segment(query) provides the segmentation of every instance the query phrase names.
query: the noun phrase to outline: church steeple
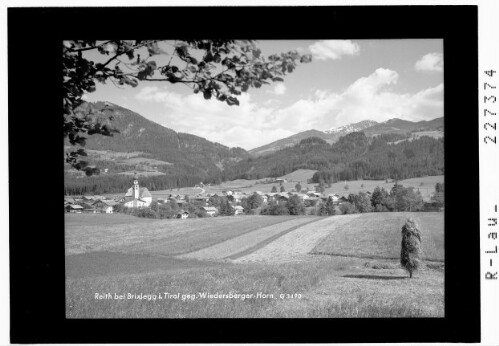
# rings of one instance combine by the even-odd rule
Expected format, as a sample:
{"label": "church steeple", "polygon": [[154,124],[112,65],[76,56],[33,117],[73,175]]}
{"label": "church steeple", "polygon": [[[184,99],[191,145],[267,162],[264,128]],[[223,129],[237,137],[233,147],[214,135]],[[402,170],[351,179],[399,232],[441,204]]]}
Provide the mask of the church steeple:
{"label": "church steeple", "polygon": [[134,192],[133,197],[134,195],[134,199],[139,199],[139,187],[138,178],[137,174],[135,174],[134,179],[134,187],[133,185]]}

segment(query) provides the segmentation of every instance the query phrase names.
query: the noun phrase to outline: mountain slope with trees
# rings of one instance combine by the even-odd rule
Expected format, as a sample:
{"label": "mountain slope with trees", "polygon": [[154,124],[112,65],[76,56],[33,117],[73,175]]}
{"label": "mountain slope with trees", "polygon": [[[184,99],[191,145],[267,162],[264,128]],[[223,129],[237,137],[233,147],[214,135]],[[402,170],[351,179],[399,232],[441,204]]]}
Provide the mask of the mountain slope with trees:
{"label": "mountain slope with trees", "polygon": [[322,139],[331,144],[335,143],[341,137],[353,132],[364,132],[369,138],[383,134],[395,134],[399,136],[397,139],[401,140],[410,138],[410,133],[425,131],[443,131],[443,116],[429,121],[425,121],[413,122],[396,118],[380,123],[370,120],[366,120],[351,124],[323,131],[315,130],[314,129],[301,132],[283,139],[278,140],[256,148],[249,150],[250,154],[256,157],[262,155],[268,155],[279,150],[298,144],[301,140],[312,137],[317,137]]}
{"label": "mountain slope with trees", "polygon": [[314,137],[305,139],[295,146],[286,148],[269,155],[243,160],[230,169],[237,178],[252,179],[258,179],[269,176],[274,177],[282,176],[298,169],[313,169],[318,170],[313,177],[313,182],[335,182],[339,180],[380,179],[404,179],[429,175],[439,175],[444,173],[444,140],[424,136],[410,141],[392,142],[400,136],[396,134],[385,134],[370,138],[362,132],[354,132],[342,137],[334,144],[330,144],[320,138]]}

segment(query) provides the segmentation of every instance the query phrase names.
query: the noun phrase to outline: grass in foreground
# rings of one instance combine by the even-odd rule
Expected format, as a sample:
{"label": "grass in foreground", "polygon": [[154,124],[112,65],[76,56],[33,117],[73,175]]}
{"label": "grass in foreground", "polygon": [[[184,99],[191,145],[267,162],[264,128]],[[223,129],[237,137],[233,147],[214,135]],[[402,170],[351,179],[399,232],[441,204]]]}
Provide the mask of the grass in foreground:
{"label": "grass in foreground", "polygon": [[407,218],[412,217],[419,223],[422,238],[421,242],[423,253],[423,259],[434,261],[444,261],[444,213],[429,212],[425,213],[421,212],[416,213],[404,212],[387,213],[372,213],[364,214],[345,225],[335,230],[312,250],[312,254],[321,254],[376,258],[398,259],[400,257],[401,229]]}
{"label": "grass in foreground", "polygon": [[[66,314],[68,318],[209,318],[328,317],[418,317],[443,316],[443,273],[427,269],[410,281],[401,270],[375,270],[361,266],[355,270],[350,269],[360,263],[358,259],[344,259],[334,260],[327,258],[318,262],[271,265],[258,265],[254,264],[236,265],[225,263],[218,266],[170,272],[138,273],[130,275],[112,275],[82,278],[71,278],[67,280],[66,297]],[[95,293],[103,294],[107,293],[123,295],[132,294],[156,295],[156,300],[132,299],[95,299]],[[203,292],[210,293],[254,294],[250,299],[240,297],[229,299],[211,298],[200,298]],[[258,292],[274,296],[257,297]],[[280,294],[284,294],[285,298],[281,299]],[[171,294],[168,299],[165,293]],[[295,294],[302,295],[298,299]],[[159,299],[161,293],[164,299]]]}

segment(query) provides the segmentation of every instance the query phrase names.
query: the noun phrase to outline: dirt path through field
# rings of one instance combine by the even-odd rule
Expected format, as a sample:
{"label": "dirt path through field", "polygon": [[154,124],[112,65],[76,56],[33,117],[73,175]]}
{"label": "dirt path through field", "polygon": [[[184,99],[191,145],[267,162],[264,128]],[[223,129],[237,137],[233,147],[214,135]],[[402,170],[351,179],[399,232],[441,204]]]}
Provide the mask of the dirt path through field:
{"label": "dirt path through field", "polygon": [[190,253],[178,256],[178,258],[191,258],[203,260],[218,260],[227,258],[236,254],[242,253],[248,249],[257,248],[259,244],[265,244],[268,239],[274,239],[295,229],[306,224],[311,224],[317,222],[317,218],[301,217],[288,221],[287,221],[253,231],[215,245]]}
{"label": "dirt path through field", "polygon": [[251,262],[284,262],[306,260],[313,256],[308,254],[320,241],[336,229],[340,228],[354,219],[360,216],[360,214],[333,216],[310,224],[301,226],[259,249],[249,254],[243,256],[234,260],[234,262],[244,263]]}

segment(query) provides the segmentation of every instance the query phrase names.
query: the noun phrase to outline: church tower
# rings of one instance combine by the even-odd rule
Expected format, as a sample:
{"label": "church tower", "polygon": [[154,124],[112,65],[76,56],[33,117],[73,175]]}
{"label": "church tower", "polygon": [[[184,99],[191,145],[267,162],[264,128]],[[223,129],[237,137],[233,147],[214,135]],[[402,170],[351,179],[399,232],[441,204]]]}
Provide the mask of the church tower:
{"label": "church tower", "polygon": [[133,193],[134,199],[139,199],[139,189],[138,176],[136,175],[134,176],[134,180]]}

